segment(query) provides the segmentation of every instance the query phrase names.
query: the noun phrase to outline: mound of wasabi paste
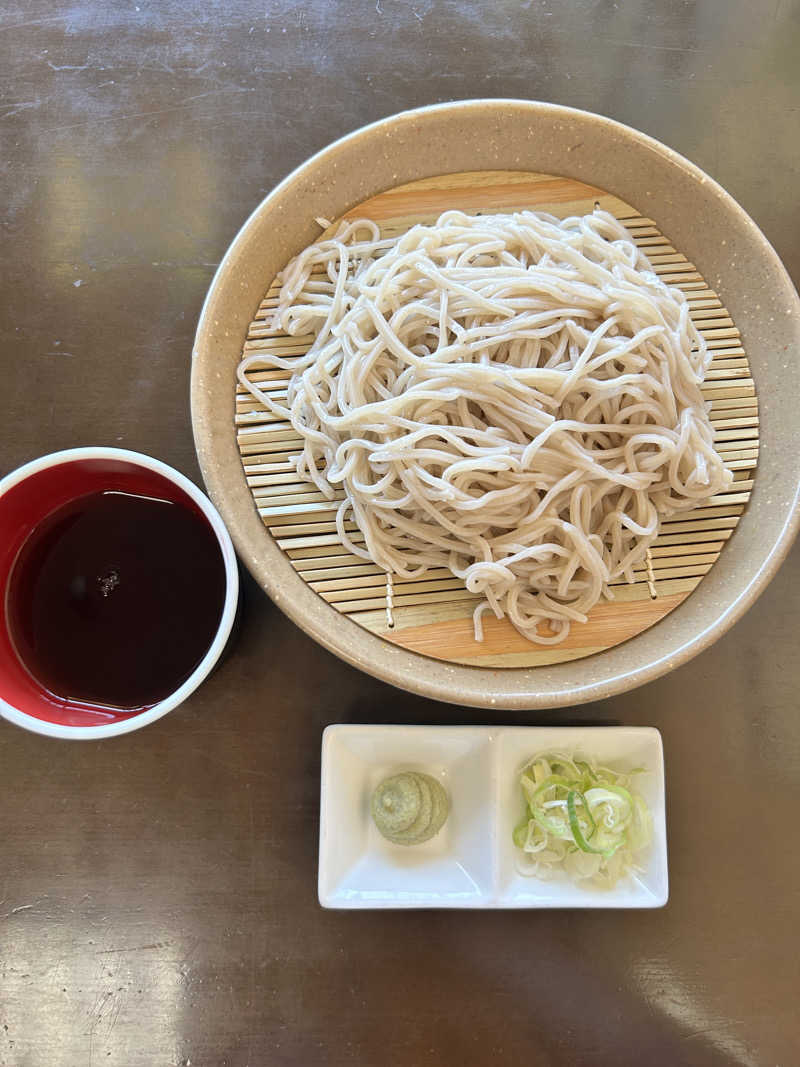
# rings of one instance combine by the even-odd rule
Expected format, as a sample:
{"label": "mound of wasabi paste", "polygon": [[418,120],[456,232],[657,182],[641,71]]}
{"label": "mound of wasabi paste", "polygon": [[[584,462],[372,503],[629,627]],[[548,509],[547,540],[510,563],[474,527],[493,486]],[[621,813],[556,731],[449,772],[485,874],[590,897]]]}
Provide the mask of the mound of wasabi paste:
{"label": "mound of wasabi paste", "polygon": [[446,820],[449,812],[449,799],[443,787],[436,779],[424,773],[412,771],[400,773],[383,780],[374,791],[371,803],[372,816],[379,831],[387,840],[399,845],[413,845],[420,844],[432,838],[440,831]]}

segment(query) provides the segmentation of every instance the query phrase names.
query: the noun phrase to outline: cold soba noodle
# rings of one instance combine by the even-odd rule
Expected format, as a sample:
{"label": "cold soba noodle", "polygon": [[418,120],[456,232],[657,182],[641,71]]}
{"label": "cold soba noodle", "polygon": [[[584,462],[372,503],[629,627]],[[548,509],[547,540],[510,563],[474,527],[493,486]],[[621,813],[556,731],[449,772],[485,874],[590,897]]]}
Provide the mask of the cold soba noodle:
{"label": "cold soba noodle", "polygon": [[[509,620],[527,639],[544,644],[560,643],[602,597],[611,597],[610,582],[632,578],[659,530],[660,519],[721,491],[732,479],[713,446],[713,431],[700,388],[710,357],[682,292],[660,282],[621,224],[604,211],[564,220],[533,212],[474,217],[450,210],[429,226],[417,225],[396,239],[383,239],[372,221],[354,220],[297,256],[284,271],[274,325],[292,335],[313,335],[308,355],[292,360],[258,352],[242,360],[238,379],[269,411],[291,423],[305,441],[297,473],[338,504],[337,530],[347,549],[401,578],[420,578],[431,568],[447,568],[483,599],[474,614],[476,638],[482,638],[481,614],[488,609]],[[245,377],[253,363],[291,373],[285,400]],[[365,537],[363,546],[347,533],[350,518]]]}

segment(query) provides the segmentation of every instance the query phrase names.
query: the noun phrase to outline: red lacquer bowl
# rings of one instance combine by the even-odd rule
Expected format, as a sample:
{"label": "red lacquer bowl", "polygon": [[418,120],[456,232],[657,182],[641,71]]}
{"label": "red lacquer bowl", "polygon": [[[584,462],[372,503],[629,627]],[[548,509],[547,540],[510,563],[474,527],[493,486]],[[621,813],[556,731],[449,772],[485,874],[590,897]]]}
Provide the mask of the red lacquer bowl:
{"label": "red lacquer bowl", "polygon": [[[96,739],[129,732],[156,720],[181,703],[209,674],[225,647],[235,618],[238,596],[238,574],[235,553],[227,531],[217,511],[201,491],[183,475],[158,460],[124,449],[94,447],[65,450],[30,462],[0,480],[0,599],[3,609],[0,619],[0,714],[13,723],[39,733],[70,739]],[[128,711],[55,697],[26,670],[14,649],[8,626],[8,585],[13,565],[24,542],[41,521],[64,505],[90,493],[118,491],[173,501],[201,513],[216,537],[225,571],[225,595],[219,625],[203,658],[189,676],[166,698],[140,710]]]}

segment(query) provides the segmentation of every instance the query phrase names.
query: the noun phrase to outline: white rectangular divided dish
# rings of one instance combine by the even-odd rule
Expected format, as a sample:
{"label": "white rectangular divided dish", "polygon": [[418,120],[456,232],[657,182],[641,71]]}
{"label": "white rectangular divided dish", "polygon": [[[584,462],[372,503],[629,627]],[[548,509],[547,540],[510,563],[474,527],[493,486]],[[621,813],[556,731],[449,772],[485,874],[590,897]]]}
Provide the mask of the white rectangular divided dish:
{"label": "white rectangular divided dish", "polygon": [[[523,728],[337,725],[323,731],[318,899],[327,908],[644,908],[664,906],[668,898],[663,751],[659,731],[648,727],[527,727]],[[530,757],[550,750],[597,761],[623,771],[639,767],[646,772],[637,777],[637,790],[646,801],[653,817],[653,843],[640,859],[644,872],[624,878],[612,891],[574,885],[565,875],[546,881],[519,874],[511,831],[525,813],[517,772]],[[370,814],[370,795],[383,777],[406,770],[423,771],[439,779],[449,794],[452,809],[441,832],[425,844],[410,847],[389,843],[378,833]]]}

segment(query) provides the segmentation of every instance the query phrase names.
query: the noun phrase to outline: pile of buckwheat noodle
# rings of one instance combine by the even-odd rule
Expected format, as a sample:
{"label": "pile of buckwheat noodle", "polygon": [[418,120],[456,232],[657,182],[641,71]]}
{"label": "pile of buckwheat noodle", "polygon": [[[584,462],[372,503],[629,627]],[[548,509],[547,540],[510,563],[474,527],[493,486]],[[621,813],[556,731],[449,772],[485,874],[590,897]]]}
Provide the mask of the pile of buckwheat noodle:
{"label": "pile of buckwheat noodle", "polygon": [[[684,294],[660,282],[623,227],[608,212],[564,219],[531,212],[474,217],[448,210],[432,225],[416,225],[401,236],[384,240],[371,220],[350,221],[297,256],[284,271],[274,326],[292,335],[314,337],[306,356],[286,359],[258,351],[240,363],[239,380],[270,412],[289,421],[305,441],[297,473],[338,504],[337,529],[343,546],[395,576],[418,579],[432,568],[446,568],[483,599],[474,614],[476,640],[482,640],[481,614],[487,609],[509,620],[524,637],[542,644],[560,643],[619,579],[633,580],[662,519],[722,490],[732,479],[714,448],[713,431],[700,388],[710,357],[704,340],[693,325]],[[245,375],[253,363],[290,372],[285,399],[262,389]],[[365,537],[363,546],[347,533],[350,518]]]}

